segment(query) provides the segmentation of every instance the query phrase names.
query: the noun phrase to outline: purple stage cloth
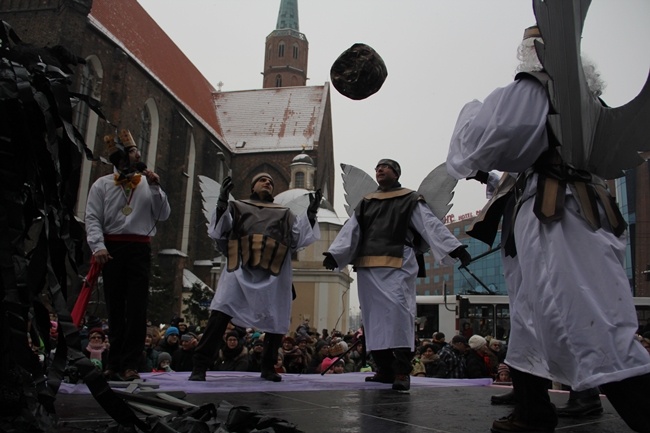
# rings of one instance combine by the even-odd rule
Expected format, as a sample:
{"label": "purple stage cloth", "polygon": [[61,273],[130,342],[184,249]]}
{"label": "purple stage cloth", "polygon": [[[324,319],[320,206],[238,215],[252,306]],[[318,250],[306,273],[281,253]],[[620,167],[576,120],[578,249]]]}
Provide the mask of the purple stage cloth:
{"label": "purple stage cloth", "polygon": [[[278,383],[263,380],[259,373],[245,372],[215,372],[209,371],[205,382],[192,382],[187,380],[190,372],[156,373],[140,373],[142,380],[137,382],[140,388],[159,385],[157,389],[163,392],[173,390],[181,390],[187,393],[221,393],[256,392],[320,391],[353,389],[356,390],[366,390],[390,389],[391,385],[369,382],[365,382],[365,378],[373,373],[356,373],[334,374],[282,374],[283,381]],[[441,379],[417,377],[411,377],[411,388],[434,387],[486,386],[492,385],[492,379]],[[63,383],[58,392],[62,394],[91,394],[85,384],[69,384]],[[127,382],[117,383],[109,382],[119,388],[126,389]]]}

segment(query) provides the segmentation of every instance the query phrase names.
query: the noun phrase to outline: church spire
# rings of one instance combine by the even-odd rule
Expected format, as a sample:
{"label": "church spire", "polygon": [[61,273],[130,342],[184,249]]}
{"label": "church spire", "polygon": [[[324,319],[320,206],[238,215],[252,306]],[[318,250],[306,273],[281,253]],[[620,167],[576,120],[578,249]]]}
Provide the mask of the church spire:
{"label": "church spire", "polygon": [[305,86],[307,81],[308,49],[309,48],[307,38],[299,30],[298,7],[298,0],[281,0],[276,27],[266,38],[266,44],[263,77],[263,88]]}
{"label": "church spire", "polygon": [[279,12],[276,26],[276,30],[287,29],[291,29],[299,32],[299,26],[298,7],[297,0],[281,0]]}

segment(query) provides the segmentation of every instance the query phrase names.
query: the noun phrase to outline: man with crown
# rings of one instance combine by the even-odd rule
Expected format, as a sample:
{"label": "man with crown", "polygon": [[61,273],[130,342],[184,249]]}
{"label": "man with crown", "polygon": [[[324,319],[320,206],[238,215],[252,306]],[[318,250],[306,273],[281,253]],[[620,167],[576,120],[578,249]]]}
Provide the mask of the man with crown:
{"label": "man with crown", "polygon": [[156,234],[156,222],[167,220],[170,214],[170,207],[166,194],[161,188],[159,175],[147,169],[140,160],[141,156],[128,130],[122,130],[119,136],[105,136],[105,142],[108,148],[109,159],[114,166],[114,173],[103,176],[95,181],[89,192],[85,218],[87,241],[93,254],[93,260],[102,265],[103,278],[111,345],[105,374],[109,380],[131,380],[138,379],[137,367],[144,347],[151,261],[150,237]]}

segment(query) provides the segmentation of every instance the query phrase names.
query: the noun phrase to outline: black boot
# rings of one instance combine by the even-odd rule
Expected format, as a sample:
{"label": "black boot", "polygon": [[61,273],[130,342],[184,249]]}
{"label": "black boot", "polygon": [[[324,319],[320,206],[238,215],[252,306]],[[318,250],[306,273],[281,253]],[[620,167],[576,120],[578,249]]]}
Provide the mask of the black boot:
{"label": "black boot", "polygon": [[511,374],[515,399],[515,407],[512,415],[494,421],[491,430],[495,433],[518,432],[553,432],[558,422],[554,405],[549,401],[548,388],[550,382],[546,379],[517,370],[511,367]]}
{"label": "black boot", "polygon": [[599,390],[597,388],[593,388],[582,391],[570,391],[569,399],[565,405],[556,408],[557,414],[560,417],[572,417],[577,418],[581,417],[598,415],[602,414],[603,410],[599,394]]}
{"label": "black boot", "polygon": [[209,368],[219,350],[224,343],[223,336],[231,319],[230,316],[222,312],[213,310],[209,318],[208,322],[198,345],[195,350],[193,357],[193,367],[192,372],[188,380],[193,381],[206,381],[206,372]]}
{"label": "black boot", "polygon": [[571,417],[578,418],[603,414],[603,409],[600,398],[581,399],[569,399],[565,405],[556,408],[558,417]]}
{"label": "black boot", "polygon": [[395,373],[393,370],[393,363],[395,359],[392,350],[388,349],[381,350],[373,350],[371,353],[377,367],[377,371],[374,376],[366,377],[364,381],[370,382],[389,383],[393,383],[395,379]]}
{"label": "black boot", "polygon": [[393,352],[394,359],[392,365],[392,369],[395,374],[395,379],[392,386],[392,389],[398,391],[406,391],[410,390],[410,373],[412,369],[411,359],[413,358],[410,348],[395,348]]}
{"label": "black boot", "polygon": [[275,371],[275,363],[277,362],[278,352],[282,342],[283,335],[279,334],[266,333],[264,337],[264,345],[261,363],[261,376],[263,379],[275,382],[280,382],[282,379],[280,375]]}
{"label": "black boot", "polygon": [[628,378],[617,382],[613,382],[601,385],[600,388],[621,417],[634,432],[650,433],[650,401],[650,373],[642,375]]}

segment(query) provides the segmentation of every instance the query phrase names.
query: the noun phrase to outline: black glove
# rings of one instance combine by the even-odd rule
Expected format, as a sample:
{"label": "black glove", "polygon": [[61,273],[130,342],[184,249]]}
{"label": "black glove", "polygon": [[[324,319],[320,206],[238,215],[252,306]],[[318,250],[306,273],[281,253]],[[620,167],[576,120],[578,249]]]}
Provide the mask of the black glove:
{"label": "black glove", "polygon": [[484,172],[479,170],[475,175],[466,178],[467,180],[471,180],[473,179],[478,181],[483,184],[487,184],[488,178],[489,178],[489,174],[488,172]]}
{"label": "black glove", "polygon": [[450,257],[459,259],[461,262],[462,267],[466,267],[470,264],[472,260],[471,256],[466,250],[467,246],[466,245],[462,245],[451,252],[449,254]]}
{"label": "black glove", "polygon": [[223,179],[218,201],[220,205],[222,201],[226,206],[229,199],[230,192],[231,192],[234,187],[233,182],[232,184],[232,179],[229,175]]}
{"label": "black glove", "polygon": [[310,193],[309,196],[310,204],[307,210],[307,215],[312,227],[313,227],[316,221],[316,217],[322,198],[322,193],[320,188],[314,194]]}
{"label": "black glove", "polygon": [[325,258],[323,262],[323,265],[326,269],[331,270],[338,268],[338,265],[336,261],[333,257],[329,252],[325,252],[322,254],[326,257]]}
{"label": "black glove", "polygon": [[227,177],[223,179],[216,208],[217,216],[216,220],[218,222],[223,214],[226,210],[228,206],[228,202],[230,193],[234,187],[231,176],[227,176]]}

